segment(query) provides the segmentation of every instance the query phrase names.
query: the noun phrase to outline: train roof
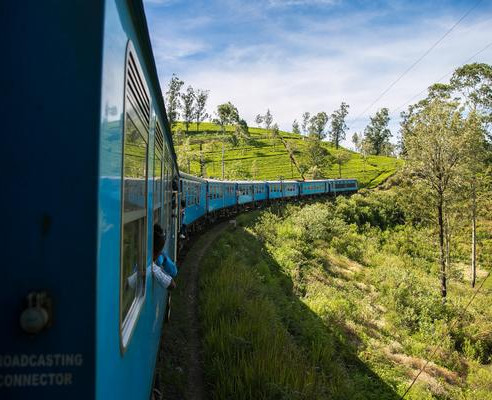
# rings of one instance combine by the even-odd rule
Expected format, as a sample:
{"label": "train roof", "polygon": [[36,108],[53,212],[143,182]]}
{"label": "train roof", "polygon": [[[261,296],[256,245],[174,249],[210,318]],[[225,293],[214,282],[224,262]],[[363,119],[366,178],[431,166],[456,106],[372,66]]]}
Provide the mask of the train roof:
{"label": "train roof", "polygon": [[252,181],[245,180],[241,181],[236,181],[236,183],[241,184],[264,184],[267,182],[265,181]]}
{"label": "train roof", "polygon": [[295,180],[270,180],[266,181],[266,183],[299,183],[299,181]]}
{"label": "train roof", "polygon": [[181,171],[179,173],[180,177],[185,179],[192,180],[200,182],[205,183],[207,180],[201,177],[198,177]]}
{"label": "train roof", "polygon": [[207,182],[223,184],[234,184],[237,182],[235,181],[221,180],[217,179],[213,179],[205,178],[205,179]]}
{"label": "train roof", "polygon": [[148,28],[147,21],[142,1],[137,1],[133,2],[128,2],[128,6],[131,11],[132,18],[135,18],[135,26],[136,32],[139,38],[139,45],[145,59],[145,66],[151,86],[149,89],[155,93],[155,99],[153,99],[157,104],[157,112],[163,125],[163,129],[169,134],[166,135],[169,143],[174,163],[177,165],[177,159],[173,143],[171,129],[168,119],[158,76]]}

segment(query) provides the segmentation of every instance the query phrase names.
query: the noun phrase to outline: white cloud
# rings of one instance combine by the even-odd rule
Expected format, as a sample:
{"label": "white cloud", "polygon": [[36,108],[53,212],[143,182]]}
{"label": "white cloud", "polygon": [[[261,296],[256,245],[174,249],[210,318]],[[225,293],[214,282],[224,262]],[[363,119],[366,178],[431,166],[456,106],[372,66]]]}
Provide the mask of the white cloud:
{"label": "white cloud", "polygon": [[[471,24],[462,23],[435,49],[402,79],[360,119],[354,120],[404,71],[416,60],[454,23],[455,19],[447,17],[420,20],[410,31],[408,27],[369,26],[363,22],[379,15],[360,13],[331,21],[313,23],[307,18],[299,18],[299,30],[289,29],[273,23],[269,26],[272,40],[254,45],[239,45],[231,44],[217,53],[212,53],[213,44],[209,44],[203,39],[184,39],[180,37],[168,37],[168,41],[153,38],[157,62],[166,75],[159,78],[164,86],[173,72],[177,72],[187,85],[210,90],[209,112],[222,102],[232,101],[249,124],[254,124],[254,117],[269,108],[282,129],[290,130],[293,119],[299,119],[304,111],[317,112],[323,110],[330,113],[344,101],[350,105],[349,123],[350,129],[349,138],[355,130],[360,132],[377,109],[387,107],[392,111],[433,83],[446,72],[451,72],[486,45],[492,35],[492,26],[487,19]],[[183,61],[183,57],[193,54],[208,53],[204,60]],[[490,48],[474,61],[491,62],[492,48]],[[398,123],[394,118],[391,127],[395,135]],[[166,64],[179,67],[178,71],[166,68]]]}

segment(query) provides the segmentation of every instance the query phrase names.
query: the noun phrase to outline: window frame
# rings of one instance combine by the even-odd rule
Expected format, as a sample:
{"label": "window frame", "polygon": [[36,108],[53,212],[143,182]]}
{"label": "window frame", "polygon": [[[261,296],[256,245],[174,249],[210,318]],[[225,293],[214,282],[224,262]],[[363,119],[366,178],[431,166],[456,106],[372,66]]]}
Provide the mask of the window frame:
{"label": "window frame", "polygon": [[[123,118],[121,172],[121,191],[119,261],[119,303],[118,307],[119,321],[119,337],[120,353],[124,355],[130,343],[138,322],[146,297],[147,264],[149,235],[148,231],[149,211],[149,169],[151,106],[150,92],[136,52],[133,43],[129,40],[127,44],[125,59],[123,102],[124,100]],[[140,216],[141,211],[137,212],[125,212],[125,161],[126,131],[129,118],[139,133],[146,141],[145,164],[144,214]],[[124,282],[128,278],[124,274],[124,239],[125,227],[128,223],[143,219],[143,233],[144,237],[142,243],[143,277],[136,277],[142,280],[136,283],[140,285],[138,293],[135,289],[135,295],[130,306],[125,315],[123,310]],[[131,90],[129,83],[131,69],[137,74],[136,78],[140,78],[140,85],[137,89],[144,93],[148,98],[149,113],[147,126],[138,126],[131,116],[137,115],[139,111],[135,109],[135,106],[128,97]],[[133,68],[130,67],[130,58],[134,62]]]}

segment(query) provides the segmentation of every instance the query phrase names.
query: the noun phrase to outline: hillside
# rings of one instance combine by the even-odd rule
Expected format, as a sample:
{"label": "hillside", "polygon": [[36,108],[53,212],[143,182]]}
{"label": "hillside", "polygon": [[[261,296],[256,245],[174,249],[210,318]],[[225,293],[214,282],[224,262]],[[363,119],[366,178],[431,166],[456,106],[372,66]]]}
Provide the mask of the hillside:
{"label": "hillside", "polygon": [[[271,138],[265,129],[252,127],[249,130],[250,136],[249,140],[242,140],[234,147],[226,137],[225,165],[226,177],[230,179],[249,179],[266,180],[287,179],[300,179],[300,174],[290,160],[288,152],[280,140]],[[202,123],[198,133],[195,124],[191,125],[188,135],[176,135],[174,145],[180,161],[181,170],[200,176],[200,145],[207,177],[221,178],[222,142],[223,138],[218,126],[212,123]],[[359,153],[348,150],[350,154],[350,160],[342,166],[342,178],[356,178],[362,187],[374,187],[383,182],[396,171],[397,166],[402,163],[393,157],[377,156],[369,156],[364,159]],[[302,162],[305,158],[307,143],[302,136],[288,132],[280,131],[280,135],[292,150],[298,162]],[[338,164],[334,164],[330,167],[322,171],[324,176],[330,178],[339,178]],[[327,150],[334,156],[340,151],[329,143],[323,143]],[[183,123],[178,123],[177,129],[184,131]],[[227,131],[232,131],[233,127],[228,127]]]}
{"label": "hillside", "polygon": [[[206,382],[212,398],[316,399],[400,399],[426,361],[431,361],[405,399],[492,399],[492,334],[490,302],[492,291],[488,285],[475,297],[470,307],[465,307],[475,291],[469,287],[466,271],[467,251],[453,253],[453,263],[447,303],[443,303],[438,290],[435,237],[431,229],[404,224],[403,212],[394,193],[364,191],[349,198],[272,208],[238,216],[238,228],[230,227],[214,244],[204,259],[200,276],[200,307],[202,323]],[[491,236],[487,222],[479,226],[483,249],[481,262],[486,264],[490,253]],[[456,241],[466,243],[468,234],[464,231],[459,233]],[[479,269],[479,282],[485,278],[487,270]]]}

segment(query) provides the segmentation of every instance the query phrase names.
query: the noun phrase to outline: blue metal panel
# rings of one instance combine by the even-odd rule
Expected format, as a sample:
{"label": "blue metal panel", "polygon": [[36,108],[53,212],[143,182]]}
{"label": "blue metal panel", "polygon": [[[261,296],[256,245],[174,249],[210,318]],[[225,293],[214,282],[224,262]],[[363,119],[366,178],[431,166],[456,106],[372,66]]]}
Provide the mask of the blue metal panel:
{"label": "blue metal panel", "polygon": [[306,195],[321,194],[326,192],[326,181],[324,180],[308,180],[310,181],[306,181],[300,182],[301,191],[301,195]]}
{"label": "blue metal panel", "polygon": [[225,183],[218,181],[208,181],[208,212],[212,212],[220,209],[224,207],[224,191]]}
{"label": "blue metal panel", "polygon": [[253,184],[251,183],[238,183],[237,186],[237,198],[238,204],[244,204],[249,203],[253,201]]}
{"label": "blue metal panel", "polygon": [[262,201],[267,199],[268,194],[268,190],[267,186],[265,182],[256,182],[252,185],[254,185],[254,201]]}
{"label": "blue metal panel", "polygon": [[[150,91],[151,101],[164,132],[164,139],[171,150],[172,156],[165,167],[172,175],[177,173],[168,124],[162,106],[162,95],[158,86],[152,58],[149,52],[141,6],[123,1],[110,1],[106,4],[103,80],[100,162],[99,239],[98,248],[99,254],[97,284],[97,341],[96,394],[98,399],[117,398],[149,399],[165,308],[166,290],[155,282],[151,271],[152,257],[152,221],[150,212],[148,220],[147,262],[145,299],[126,351],[122,353],[119,340],[120,324],[119,318],[121,199],[121,163],[123,107],[125,51],[128,39],[132,41],[141,64]],[[175,221],[169,230],[168,250],[173,251],[175,234]],[[148,197],[150,210],[152,209],[153,185],[149,185]],[[167,219],[172,212],[168,202],[168,209],[163,210]],[[149,144],[153,143],[153,129],[150,133]],[[152,156],[152,144],[149,156]]]}
{"label": "blue metal panel", "polygon": [[276,199],[281,198],[283,197],[282,182],[283,181],[268,181],[267,183],[268,189],[268,193],[269,199]]}
{"label": "blue metal panel", "polygon": [[299,186],[298,182],[292,181],[284,181],[283,184],[283,196],[287,198],[289,197],[293,197],[298,196],[299,192]]}
{"label": "blue metal panel", "polygon": [[332,181],[332,190],[334,193],[345,192],[354,192],[358,190],[358,184],[357,180],[353,179],[338,179]]}
{"label": "blue metal panel", "polygon": [[[95,343],[95,295],[98,220],[97,193],[100,100],[101,96],[101,59],[103,36],[103,5],[99,2],[59,2],[51,1],[26,4],[19,2],[3,2],[1,15],[3,36],[0,108],[2,112],[2,189],[3,227],[1,232],[3,275],[0,284],[0,316],[1,398],[85,399],[94,397]],[[25,296],[32,290],[46,291],[53,302],[52,326],[34,336],[26,335],[19,327],[19,318]],[[52,373],[62,374],[61,381],[46,375]],[[8,384],[15,374],[16,380]]]}
{"label": "blue metal panel", "polygon": [[236,196],[237,186],[235,182],[226,182],[225,184],[224,201],[223,205],[225,208],[233,206],[237,204],[237,200]]}
{"label": "blue metal panel", "polygon": [[204,215],[206,210],[206,181],[202,179],[187,174],[181,173],[181,186],[183,198],[186,200],[186,205],[184,223],[187,225],[192,223]]}

